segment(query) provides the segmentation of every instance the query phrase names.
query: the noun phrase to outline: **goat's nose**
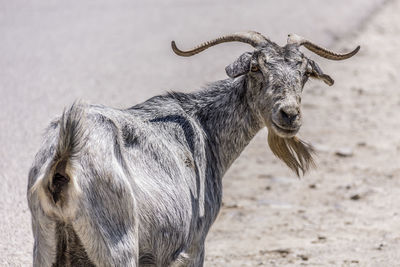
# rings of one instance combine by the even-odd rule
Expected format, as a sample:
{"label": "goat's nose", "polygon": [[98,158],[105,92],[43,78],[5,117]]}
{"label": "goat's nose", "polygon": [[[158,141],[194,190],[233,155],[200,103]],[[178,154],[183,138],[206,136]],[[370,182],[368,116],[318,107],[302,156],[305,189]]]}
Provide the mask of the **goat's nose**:
{"label": "goat's nose", "polygon": [[299,108],[295,106],[283,106],[282,108],[281,106],[279,113],[282,119],[283,120],[288,123],[290,123],[294,121],[297,117],[299,114]]}

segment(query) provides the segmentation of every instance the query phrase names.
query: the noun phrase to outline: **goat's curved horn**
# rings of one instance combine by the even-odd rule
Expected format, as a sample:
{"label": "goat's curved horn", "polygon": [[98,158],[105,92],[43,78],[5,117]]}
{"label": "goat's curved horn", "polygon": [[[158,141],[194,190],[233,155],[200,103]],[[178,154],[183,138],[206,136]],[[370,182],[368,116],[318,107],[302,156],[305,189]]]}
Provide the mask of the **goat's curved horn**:
{"label": "goat's curved horn", "polygon": [[192,56],[201,52],[208,48],[216,45],[221,43],[230,42],[242,42],[247,43],[255,47],[268,43],[270,41],[265,37],[257,32],[251,31],[246,32],[240,32],[220,37],[207,42],[205,42],[194,48],[190,50],[183,51],[176,47],[175,41],[172,41],[171,44],[172,49],[177,55],[187,57]]}
{"label": "goat's curved horn", "polygon": [[359,51],[360,47],[361,46],[358,46],[352,51],[348,53],[344,54],[339,54],[331,51],[327,49],[321,47],[317,45],[302,37],[295,34],[289,34],[288,37],[287,43],[290,44],[296,44],[300,46],[302,45],[304,46],[311,51],[320,56],[331,60],[342,60],[347,59],[353,56]]}

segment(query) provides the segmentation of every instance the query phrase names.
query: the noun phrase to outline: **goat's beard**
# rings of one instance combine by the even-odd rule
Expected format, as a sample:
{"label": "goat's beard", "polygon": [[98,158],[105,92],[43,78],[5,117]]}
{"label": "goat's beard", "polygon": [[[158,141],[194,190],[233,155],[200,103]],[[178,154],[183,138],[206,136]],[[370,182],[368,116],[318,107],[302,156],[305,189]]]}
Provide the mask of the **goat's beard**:
{"label": "goat's beard", "polygon": [[315,167],[315,163],[312,156],[315,152],[314,148],[309,144],[301,140],[295,136],[290,138],[284,138],[279,136],[272,131],[274,130],[269,130],[268,137],[268,143],[270,148],[274,155],[280,159],[291,169],[300,177],[300,171],[304,175],[311,167]]}

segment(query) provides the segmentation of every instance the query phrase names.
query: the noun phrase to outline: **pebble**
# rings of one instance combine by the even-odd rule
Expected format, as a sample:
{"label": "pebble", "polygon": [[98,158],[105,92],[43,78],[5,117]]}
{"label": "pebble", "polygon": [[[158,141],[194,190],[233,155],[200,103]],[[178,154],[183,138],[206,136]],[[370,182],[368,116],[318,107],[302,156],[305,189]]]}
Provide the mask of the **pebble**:
{"label": "pebble", "polygon": [[360,199],[362,197],[358,194],[355,194],[350,197],[351,200],[355,200],[355,201]]}
{"label": "pebble", "polygon": [[305,255],[299,254],[300,255],[296,255],[304,261],[308,261],[309,257]]}
{"label": "pebble", "polygon": [[258,252],[263,255],[264,255],[268,253],[276,253],[282,256],[283,257],[285,257],[292,252],[291,251],[290,249],[276,249],[274,250],[262,250]]}
{"label": "pebble", "polygon": [[361,141],[357,143],[357,146],[362,147],[364,147],[368,144],[364,141]]}
{"label": "pebble", "polygon": [[340,157],[349,157],[353,156],[353,152],[352,149],[348,148],[341,148],[335,151],[335,155],[339,156]]}

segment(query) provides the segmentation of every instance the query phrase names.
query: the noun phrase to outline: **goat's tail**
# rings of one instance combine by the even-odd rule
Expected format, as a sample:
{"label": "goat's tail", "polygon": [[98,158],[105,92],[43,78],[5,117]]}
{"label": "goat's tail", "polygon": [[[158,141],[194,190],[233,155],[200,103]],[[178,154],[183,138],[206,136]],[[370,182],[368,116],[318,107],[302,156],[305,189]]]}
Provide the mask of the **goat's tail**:
{"label": "goat's tail", "polygon": [[86,116],[84,103],[76,102],[67,110],[65,110],[59,122],[59,132],[55,155],[55,165],[53,168],[52,176],[49,182],[48,190],[49,189],[55,204],[60,200],[62,201],[66,198],[65,191],[67,191],[69,185],[76,185],[72,179],[72,175],[73,171],[72,164],[73,159],[77,156],[82,149],[85,143],[86,133],[84,125]]}
{"label": "goat's tail", "polygon": [[60,161],[65,159],[72,158],[77,155],[82,148],[85,142],[85,130],[84,123],[86,116],[84,106],[85,105],[79,102],[75,102],[69,109],[65,111],[60,119],[59,124],[59,134],[55,157]]}
{"label": "goat's tail", "polygon": [[[79,165],[75,163],[87,139],[87,133],[85,125],[86,115],[85,109],[86,105],[76,101],[70,108],[64,111],[62,117],[58,120],[58,128],[54,127],[57,123],[53,124],[47,132],[50,136],[39,153],[39,157],[49,156],[44,164],[34,166],[32,170],[39,169],[43,170],[40,175],[38,172],[34,178],[31,170],[29,179],[32,185],[28,192],[28,197],[36,195],[40,202],[45,212],[57,215],[64,218],[66,210],[70,209],[73,202],[80,190],[76,180],[77,169]],[[55,153],[48,153],[49,150],[52,146]]]}

